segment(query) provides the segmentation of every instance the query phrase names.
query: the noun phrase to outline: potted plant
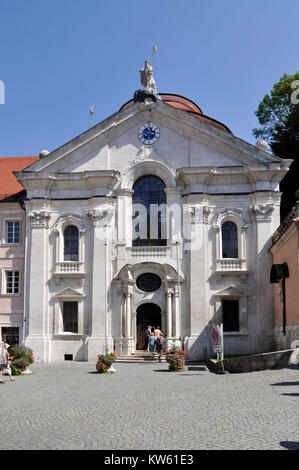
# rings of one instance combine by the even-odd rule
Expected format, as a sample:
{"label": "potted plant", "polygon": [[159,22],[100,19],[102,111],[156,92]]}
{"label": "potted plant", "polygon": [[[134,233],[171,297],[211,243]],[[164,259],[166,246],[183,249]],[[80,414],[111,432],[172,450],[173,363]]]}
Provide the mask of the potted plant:
{"label": "potted plant", "polygon": [[96,369],[98,373],[102,373],[113,372],[115,371],[112,364],[115,362],[116,358],[116,353],[108,353],[104,354],[99,354],[97,357]]}
{"label": "potted plant", "polygon": [[180,372],[178,371],[183,371],[185,367],[185,359],[186,351],[182,350],[177,347],[173,347],[173,348],[167,350],[166,353],[166,359],[169,365],[169,371]]}
{"label": "potted plant", "polygon": [[34,358],[33,352],[31,349],[24,346],[18,346],[11,348],[9,356],[11,360],[10,367],[11,367],[12,375],[30,374],[32,373],[29,369],[30,364],[33,364]]}

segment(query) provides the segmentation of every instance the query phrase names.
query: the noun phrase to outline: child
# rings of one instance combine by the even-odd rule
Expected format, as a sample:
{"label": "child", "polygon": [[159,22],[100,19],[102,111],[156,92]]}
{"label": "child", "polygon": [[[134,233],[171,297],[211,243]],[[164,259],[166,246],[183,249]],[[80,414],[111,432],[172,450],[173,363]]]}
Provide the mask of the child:
{"label": "child", "polygon": [[149,338],[149,350],[150,352],[154,352],[155,348],[155,338],[154,333],[151,333],[151,334]]}

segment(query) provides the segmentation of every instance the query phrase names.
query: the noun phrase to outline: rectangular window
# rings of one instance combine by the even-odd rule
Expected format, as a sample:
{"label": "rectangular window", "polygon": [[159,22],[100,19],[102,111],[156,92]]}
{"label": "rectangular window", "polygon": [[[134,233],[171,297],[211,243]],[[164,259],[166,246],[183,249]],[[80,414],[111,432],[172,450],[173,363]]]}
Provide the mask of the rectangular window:
{"label": "rectangular window", "polygon": [[7,271],[9,270],[5,271],[5,293],[8,294],[19,294],[20,292],[20,272],[18,271]]}
{"label": "rectangular window", "polygon": [[20,243],[20,221],[6,221],[6,231],[5,242],[9,244],[15,244]]}
{"label": "rectangular window", "polygon": [[78,333],[78,302],[63,302],[63,328],[64,332]]}
{"label": "rectangular window", "polygon": [[223,320],[223,331],[226,332],[238,332],[239,330],[239,301],[237,300],[223,300],[222,302]]}

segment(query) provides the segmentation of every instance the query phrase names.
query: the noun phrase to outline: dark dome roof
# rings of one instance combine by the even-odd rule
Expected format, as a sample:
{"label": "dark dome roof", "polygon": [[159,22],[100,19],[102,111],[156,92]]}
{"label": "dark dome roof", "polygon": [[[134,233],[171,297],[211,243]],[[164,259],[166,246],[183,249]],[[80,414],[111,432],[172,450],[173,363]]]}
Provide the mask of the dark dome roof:
{"label": "dark dome roof", "polygon": [[[183,110],[209,123],[215,127],[220,129],[226,132],[231,133],[230,129],[222,123],[208,116],[204,115],[200,107],[189,99],[179,95],[172,94],[158,93],[164,103],[169,105]],[[134,104],[134,100],[132,98],[120,108],[120,112],[125,109]]]}

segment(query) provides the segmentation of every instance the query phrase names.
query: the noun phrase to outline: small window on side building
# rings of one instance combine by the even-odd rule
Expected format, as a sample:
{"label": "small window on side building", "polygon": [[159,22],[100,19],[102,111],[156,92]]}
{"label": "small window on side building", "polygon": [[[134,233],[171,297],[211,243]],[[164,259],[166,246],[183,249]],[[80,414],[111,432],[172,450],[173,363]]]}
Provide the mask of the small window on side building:
{"label": "small window on side building", "polygon": [[20,221],[6,221],[6,225],[5,242],[8,244],[16,244],[20,243]]}

